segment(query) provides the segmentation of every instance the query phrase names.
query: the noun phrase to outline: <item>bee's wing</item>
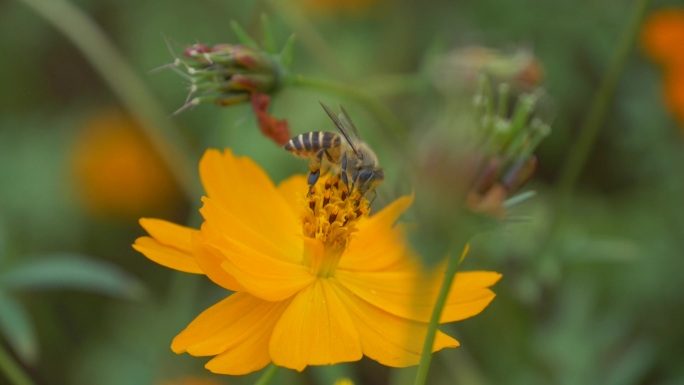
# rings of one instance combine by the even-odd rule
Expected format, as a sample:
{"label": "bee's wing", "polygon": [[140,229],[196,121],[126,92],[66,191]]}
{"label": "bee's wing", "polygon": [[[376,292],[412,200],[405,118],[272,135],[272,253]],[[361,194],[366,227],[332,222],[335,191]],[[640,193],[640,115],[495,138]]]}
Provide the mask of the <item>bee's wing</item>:
{"label": "bee's wing", "polygon": [[340,113],[338,116],[344,127],[350,130],[351,135],[356,141],[360,141],[360,136],[358,130],[353,123],[351,119],[344,108],[340,105],[339,104]]}
{"label": "bee's wing", "polygon": [[342,134],[353,150],[358,157],[363,158],[362,153],[358,149],[355,144],[358,140],[358,136],[357,131],[355,127],[344,110],[340,107],[342,111],[339,116],[334,113],[330,107],[321,102],[320,104],[334,123],[338,129]]}

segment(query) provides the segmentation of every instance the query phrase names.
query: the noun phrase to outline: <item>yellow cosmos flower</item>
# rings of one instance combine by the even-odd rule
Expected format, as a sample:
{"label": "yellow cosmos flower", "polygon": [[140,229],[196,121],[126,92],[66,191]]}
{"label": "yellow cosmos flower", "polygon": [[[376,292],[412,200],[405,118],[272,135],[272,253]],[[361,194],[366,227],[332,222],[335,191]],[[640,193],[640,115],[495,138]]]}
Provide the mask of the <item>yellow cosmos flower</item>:
{"label": "yellow cosmos flower", "polygon": [[[323,365],[360,360],[365,355],[387,366],[402,367],[418,363],[430,313],[438,291],[442,270],[428,275],[405,245],[401,227],[393,224],[412,201],[412,197],[401,197],[373,216],[369,216],[368,201],[355,193],[348,195],[345,187],[334,177],[319,181],[310,197],[304,175],[293,177],[276,186],[258,166],[247,158],[235,157],[232,153],[208,150],[200,162],[200,174],[207,193],[201,211],[204,221],[199,231],[157,219],[141,219],[141,223],[151,236],[136,239],[134,248],[155,262],[180,271],[205,275],[217,284],[234,292],[199,315],[172,341],[172,351],[199,356],[216,356],[205,365],[212,372],[239,375],[258,370],[270,363],[300,371],[309,365]],[[464,272],[457,275],[440,322],[458,321],[479,314],[495,296],[488,288],[501,278],[497,272]],[[433,350],[459,346],[455,339],[439,331]]]}

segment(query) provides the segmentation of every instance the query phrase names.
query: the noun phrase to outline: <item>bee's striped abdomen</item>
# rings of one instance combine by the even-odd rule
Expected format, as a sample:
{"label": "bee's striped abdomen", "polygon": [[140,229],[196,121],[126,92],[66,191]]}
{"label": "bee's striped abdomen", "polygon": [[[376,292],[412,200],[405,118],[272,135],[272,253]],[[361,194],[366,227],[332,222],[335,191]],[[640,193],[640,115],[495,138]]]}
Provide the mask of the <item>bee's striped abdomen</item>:
{"label": "bee's striped abdomen", "polygon": [[338,133],[328,132],[320,132],[321,140],[321,147],[328,148],[334,148],[339,147],[341,143],[341,140],[340,135],[336,134]]}
{"label": "bee's striped abdomen", "polygon": [[303,133],[289,140],[284,146],[285,150],[297,156],[304,157],[310,157],[315,156],[318,151],[323,148],[329,148],[340,145],[340,136],[333,132],[315,131],[313,132]]}

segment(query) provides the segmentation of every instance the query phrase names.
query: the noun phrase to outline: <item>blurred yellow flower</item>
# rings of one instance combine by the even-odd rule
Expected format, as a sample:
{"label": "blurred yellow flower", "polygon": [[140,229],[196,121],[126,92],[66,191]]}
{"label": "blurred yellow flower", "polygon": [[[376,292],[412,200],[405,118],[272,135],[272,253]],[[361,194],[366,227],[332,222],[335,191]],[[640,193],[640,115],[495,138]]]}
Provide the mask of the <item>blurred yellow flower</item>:
{"label": "blurred yellow flower", "polygon": [[351,380],[347,378],[342,378],[335,381],[334,385],[354,385],[354,382]]}
{"label": "blurred yellow flower", "polygon": [[684,129],[684,48],[684,8],[670,8],[656,12],[649,17],[642,28],[642,42],[644,49],[651,58],[663,67],[664,75],[664,96],[667,107]]}
{"label": "blurred yellow flower", "polygon": [[[200,231],[156,219],[141,219],[141,224],[151,236],[136,239],[134,248],[157,263],[183,272],[203,274],[220,286],[235,292],[203,312],[172,341],[173,352],[202,356],[216,356],[206,364],[206,368],[217,373],[240,375],[258,370],[270,363],[300,371],[309,365],[325,365],[359,360],[365,355],[387,366],[402,367],[418,364],[432,306],[436,298],[443,267],[427,274],[404,241],[402,228],[393,224],[412,201],[412,197],[401,197],[373,216],[369,216],[369,203],[356,192],[349,194],[337,177],[321,178],[309,197],[305,176],[295,176],[275,186],[262,169],[249,159],[209,149],[200,162],[200,174],[207,193],[201,213],[204,219]],[[440,322],[458,321],[479,314],[495,297],[488,288],[499,280],[500,274],[492,272],[464,272],[457,275]],[[458,346],[458,341],[439,331],[432,351]]]}
{"label": "blurred yellow flower", "polygon": [[124,115],[113,110],[107,110],[86,121],[78,132],[71,158],[71,167],[76,186],[87,211],[92,215],[114,219],[131,220],[142,215],[159,215],[168,213],[169,206],[180,198],[180,192],[168,169],[143,136],[133,121]]}

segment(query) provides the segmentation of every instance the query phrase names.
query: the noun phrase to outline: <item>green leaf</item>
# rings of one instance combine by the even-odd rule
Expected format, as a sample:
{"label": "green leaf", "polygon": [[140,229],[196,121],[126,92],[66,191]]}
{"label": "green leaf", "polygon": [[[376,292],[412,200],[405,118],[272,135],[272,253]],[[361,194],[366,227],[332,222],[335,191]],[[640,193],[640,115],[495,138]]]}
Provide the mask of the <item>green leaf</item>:
{"label": "green leaf", "polygon": [[263,38],[263,47],[265,51],[271,54],[276,54],[276,45],[271,23],[267,15],[262,13],[261,18]]}
{"label": "green leaf", "polygon": [[34,363],[38,357],[38,347],[36,335],[33,325],[28,314],[19,302],[16,301],[0,289],[0,332],[16,354],[25,362]]}
{"label": "green leaf", "polygon": [[242,45],[250,47],[255,49],[259,49],[259,46],[239,24],[239,23],[234,20],[231,20],[230,25],[238,40]]}
{"label": "green leaf", "polygon": [[10,289],[19,290],[46,289],[78,289],[92,292],[96,292],[116,297],[139,299],[147,293],[143,285],[130,275],[114,265],[77,254],[65,253],[46,255],[42,258],[29,261],[5,271],[0,277],[0,286]]}
{"label": "green leaf", "polygon": [[279,55],[281,64],[286,68],[289,68],[292,62],[294,54],[294,48],[296,40],[295,34],[291,34],[286,41]]}

